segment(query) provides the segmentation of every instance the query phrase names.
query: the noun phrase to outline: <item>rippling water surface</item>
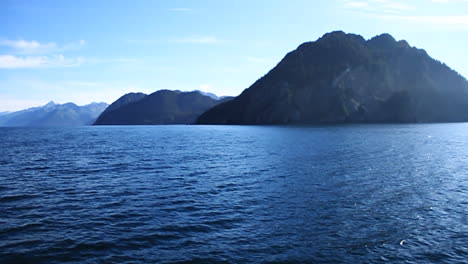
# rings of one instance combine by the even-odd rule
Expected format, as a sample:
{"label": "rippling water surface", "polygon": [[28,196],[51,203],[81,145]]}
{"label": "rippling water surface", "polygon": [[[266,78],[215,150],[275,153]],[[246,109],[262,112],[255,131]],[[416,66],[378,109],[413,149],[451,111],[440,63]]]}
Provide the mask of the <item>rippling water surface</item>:
{"label": "rippling water surface", "polygon": [[468,254],[468,124],[432,124],[428,125],[368,125],[313,127],[195,126],[83,127],[77,128],[0,128],[0,263],[419,263],[466,263]]}

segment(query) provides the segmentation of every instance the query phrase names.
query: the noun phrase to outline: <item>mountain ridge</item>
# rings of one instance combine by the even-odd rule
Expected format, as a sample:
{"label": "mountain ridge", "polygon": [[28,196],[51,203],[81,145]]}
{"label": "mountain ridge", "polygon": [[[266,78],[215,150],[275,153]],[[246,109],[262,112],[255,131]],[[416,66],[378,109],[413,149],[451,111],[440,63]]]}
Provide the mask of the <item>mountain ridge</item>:
{"label": "mountain ridge", "polygon": [[305,42],[289,53],[272,69],[233,100],[219,105],[202,114],[196,121],[200,124],[285,124],[318,123],[388,123],[447,122],[468,121],[468,104],[468,83],[465,78],[442,63],[431,58],[425,50],[412,47],[404,40],[397,41],[389,34],[384,33],[366,41],[361,35],[347,34],[342,31],[335,31],[324,35],[316,41]]}
{"label": "mountain ridge", "polygon": [[185,92],[174,90],[159,90],[149,95],[132,93],[124,95],[110,105],[110,110],[105,110],[97,119],[94,125],[147,125],[170,124],[190,124],[194,123],[199,115],[210,108],[229,99],[213,99],[210,95],[206,95],[199,91]]}
{"label": "mountain ridge", "polygon": [[80,106],[70,102],[62,104],[58,104],[52,101],[42,106],[34,107],[14,112],[11,112],[0,116],[0,126],[11,126],[15,127],[22,126],[80,126],[92,124],[100,113],[108,106],[105,102],[97,103],[94,102],[86,105]]}

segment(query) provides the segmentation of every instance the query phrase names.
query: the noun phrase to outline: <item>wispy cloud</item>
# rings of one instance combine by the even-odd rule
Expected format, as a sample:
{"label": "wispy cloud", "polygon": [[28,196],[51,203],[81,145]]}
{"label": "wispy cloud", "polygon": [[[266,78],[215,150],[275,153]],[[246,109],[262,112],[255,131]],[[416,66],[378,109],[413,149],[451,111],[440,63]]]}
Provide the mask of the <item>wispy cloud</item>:
{"label": "wispy cloud", "polygon": [[421,26],[429,26],[432,28],[444,29],[449,30],[468,30],[468,15],[462,16],[417,16],[405,15],[407,16],[399,15],[378,15],[377,18],[385,20],[396,21],[408,22],[418,24]]}
{"label": "wispy cloud", "polygon": [[[376,19],[385,20],[395,22],[403,22],[407,24],[413,24],[423,28],[430,27],[431,29],[454,30],[468,30],[468,15],[426,15],[414,14],[416,9],[408,4],[398,0],[342,0],[342,8],[355,12],[361,12],[370,17]],[[438,4],[462,2],[468,3],[468,0],[427,0],[427,2],[437,3]]]}
{"label": "wispy cloud", "polygon": [[436,3],[449,3],[464,2],[468,2],[468,0],[431,0],[431,2]]}
{"label": "wispy cloud", "polygon": [[4,55],[0,55],[0,69],[7,69],[30,68],[45,68],[68,67],[72,67],[80,65],[86,60],[80,57],[76,58],[66,58],[62,55],[50,56],[24,56]]}
{"label": "wispy cloud", "polygon": [[61,68],[76,67],[81,65],[85,63],[91,64],[102,63],[122,63],[133,62],[136,60],[130,59],[121,58],[113,59],[99,59],[95,58],[75,57],[66,57],[61,54],[60,55],[42,56],[26,56],[4,55],[0,55],[0,69],[9,69],[42,68]]}
{"label": "wispy cloud", "polygon": [[48,68],[55,68],[74,67],[79,66],[85,63],[123,63],[136,61],[132,59],[118,58],[109,59],[93,58],[76,56],[72,57],[65,55],[67,51],[76,50],[80,49],[88,43],[84,40],[81,40],[61,45],[56,44],[56,42],[51,42],[43,43],[33,40],[0,40],[0,46],[9,48],[6,54],[0,54],[0,69]]}
{"label": "wispy cloud", "polygon": [[40,43],[36,41],[14,40],[2,40],[4,41],[0,41],[0,45],[9,47],[18,52],[22,53],[26,53],[30,54],[35,53],[46,53],[50,51],[51,50],[55,50],[57,47],[56,43],[52,42],[46,43]]}
{"label": "wispy cloud", "polygon": [[10,47],[12,53],[17,54],[29,55],[38,54],[47,54],[60,53],[65,51],[78,49],[86,45],[87,42],[84,40],[80,40],[75,42],[64,44],[66,45],[60,46],[53,42],[41,43],[37,41],[33,40],[27,41],[29,40],[0,40],[0,46]]}
{"label": "wispy cloud", "polygon": [[415,7],[407,4],[400,1],[392,0],[343,0],[342,3],[343,3],[342,7],[346,9],[357,11],[377,13],[387,13],[398,14],[407,11],[416,9]]}
{"label": "wispy cloud", "polygon": [[170,42],[176,43],[189,44],[217,44],[223,42],[223,40],[213,36],[196,36],[192,37],[176,38],[170,40]]}

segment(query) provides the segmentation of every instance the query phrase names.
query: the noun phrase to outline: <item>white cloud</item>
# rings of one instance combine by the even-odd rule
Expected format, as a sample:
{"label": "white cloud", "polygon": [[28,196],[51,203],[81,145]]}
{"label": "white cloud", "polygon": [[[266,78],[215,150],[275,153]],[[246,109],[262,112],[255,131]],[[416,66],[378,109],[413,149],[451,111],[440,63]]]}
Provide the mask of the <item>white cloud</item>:
{"label": "white cloud", "polygon": [[62,55],[48,56],[23,56],[23,57],[11,55],[0,55],[0,69],[6,69],[29,68],[44,68],[67,67],[72,67],[77,66],[83,63],[85,59],[80,57],[76,58],[67,58]]}
{"label": "white cloud", "polygon": [[342,7],[346,9],[358,11],[377,13],[391,13],[396,14],[415,9],[413,6],[407,4],[400,1],[392,0],[342,0]]}
{"label": "white cloud", "polygon": [[[407,24],[413,24],[419,27],[422,27],[421,31],[426,28],[446,30],[468,30],[468,15],[414,15],[415,8],[398,0],[342,0],[342,7],[347,10],[358,12],[362,12],[368,16],[377,19],[386,20],[394,22],[403,22]],[[443,3],[468,2],[468,0],[426,0],[435,3]]]}
{"label": "white cloud", "polygon": [[450,30],[468,30],[468,15],[462,16],[413,16],[391,15],[380,15],[376,18],[387,20],[408,22],[417,24],[421,26],[429,26],[432,28]]}
{"label": "white cloud", "polygon": [[198,36],[196,37],[192,37],[180,38],[172,39],[171,42],[178,43],[197,44],[217,44],[222,42],[223,41],[213,36]]}
{"label": "white cloud", "polygon": [[10,69],[33,68],[53,68],[76,67],[86,63],[94,64],[99,63],[122,63],[133,62],[136,60],[130,59],[121,58],[113,59],[98,59],[94,58],[74,57],[70,58],[60,54],[61,55],[41,56],[26,56],[4,55],[0,55],[0,69]]}
{"label": "white cloud", "polygon": [[93,59],[86,59],[82,57],[76,57],[72,58],[64,56],[61,52],[79,49],[87,44],[86,40],[81,40],[60,46],[53,42],[43,43],[33,40],[29,41],[25,40],[0,40],[0,46],[8,47],[10,49],[7,54],[0,55],[0,69],[38,68],[46,68],[69,67],[79,66],[85,62],[93,62]]}
{"label": "white cloud", "polygon": [[5,46],[7,46],[19,52],[32,54],[33,53],[43,53],[48,52],[57,48],[57,46],[55,42],[43,43],[43,44],[36,41],[32,41],[18,40],[15,41],[11,40],[2,40],[4,41],[0,41],[0,45]]}
{"label": "white cloud", "polygon": [[431,0],[431,2],[436,3],[447,3],[462,2],[468,2],[468,0]]}
{"label": "white cloud", "polygon": [[37,41],[33,40],[29,41],[25,40],[0,40],[0,46],[5,46],[10,48],[14,54],[32,55],[33,54],[50,54],[63,52],[69,50],[73,50],[78,49],[86,45],[86,40],[80,40],[76,42],[69,43],[62,46],[57,45],[55,42],[41,43]]}

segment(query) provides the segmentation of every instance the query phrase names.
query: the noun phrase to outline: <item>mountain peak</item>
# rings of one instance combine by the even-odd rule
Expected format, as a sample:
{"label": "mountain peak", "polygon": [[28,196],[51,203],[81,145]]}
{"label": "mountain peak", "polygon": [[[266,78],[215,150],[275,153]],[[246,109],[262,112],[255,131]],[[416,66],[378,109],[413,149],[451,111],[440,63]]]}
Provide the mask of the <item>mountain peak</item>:
{"label": "mountain peak", "polygon": [[94,124],[97,125],[142,125],[165,124],[189,124],[194,123],[196,119],[201,113],[218,104],[224,102],[223,100],[216,100],[197,91],[186,92],[166,90],[160,90],[151,94],[127,103],[119,102],[124,98],[121,98],[112,104],[108,108],[113,108],[111,111],[107,110],[101,114]]}
{"label": "mountain peak", "polygon": [[383,33],[385,34],[378,35],[374,37],[369,40],[368,41],[369,44],[375,47],[382,48],[390,48],[395,47],[396,44],[397,46],[397,42],[394,38],[394,37],[387,33]]}
{"label": "mountain peak", "polygon": [[324,38],[345,36],[347,35],[344,31],[338,30],[337,31],[333,31],[328,33],[325,33],[322,37],[322,38],[326,39]]}
{"label": "mountain peak", "polygon": [[107,107],[104,112],[108,112],[113,111],[128,104],[130,104],[138,101],[149,95],[140,92],[136,93],[132,92],[130,93],[128,93],[122,96],[117,100]]}
{"label": "mountain peak", "polygon": [[326,41],[324,42],[335,41],[340,41],[346,39],[353,40],[357,40],[361,42],[363,42],[365,41],[363,37],[360,35],[350,33],[346,33],[342,31],[332,31],[334,32],[330,32],[323,35],[318,41],[321,42]]}
{"label": "mountain peak", "polygon": [[205,124],[274,124],[380,122],[404,123],[423,122],[445,122],[468,121],[468,82],[449,68],[431,58],[421,50],[410,47],[406,41],[397,42],[390,34],[381,34],[367,41],[358,35],[336,31],[326,34],[315,42],[306,42],[288,54],[270,71],[233,100],[216,106],[201,115],[198,119],[198,123]]}
{"label": "mountain peak", "polygon": [[94,107],[82,106],[78,106],[73,103],[58,104],[52,101],[45,105],[11,113],[7,115],[8,119],[0,120],[0,126],[78,126],[91,124],[104,109],[105,109],[106,105],[95,105]]}
{"label": "mountain peak", "polygon": [[199,90],[194,90],[194,92],[197,92],[205,96],[208,96],[212,98],[213,99],[218,100],[221,98],[215,94],[207,92],[206,92]]}
{"label": "mountain peak", "polygon": [[43,106],[46,107],[50,107],[58,105],[53,101],[51,101],[49,102],[45,105]]}

